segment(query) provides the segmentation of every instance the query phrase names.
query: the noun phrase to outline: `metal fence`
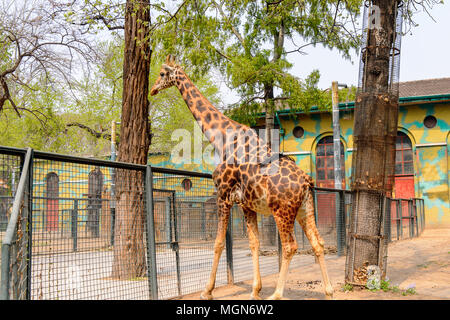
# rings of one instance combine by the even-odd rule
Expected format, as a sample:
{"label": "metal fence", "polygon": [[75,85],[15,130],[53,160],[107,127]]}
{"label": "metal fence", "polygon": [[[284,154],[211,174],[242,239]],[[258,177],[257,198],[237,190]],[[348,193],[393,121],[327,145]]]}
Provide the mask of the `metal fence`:
{"label": "metal fence", "polygon": [[389,215],[388,221],[389,225],[387,229],[388,231],[388,237],[389,241],[411,238],[419,236],[423,231],[425,227],[425,219],[424,200],[420,198],[404,199],[395,199],[387,198],[391,205],[388,205]]}
{"label": "metal fence", "polygon": [[[10,299],[21,300],[29,299],[30,275],[30,263],[31,259],[30,244],[30,224],[31,220],[30,199],[30,174],[31,172],[30,163],[32,152],[29,148],[25,154],[15,153],[13,149],[3,153],[0,159],[0,164],[6,173],[3,173],[4,191],[9,196],[16,195],[11,207],[7,207],[10,202],[2,202],[3,215],[7,215],[9,222],[2,238],[1,253],[1,275],[0,300]],[[14,179],[16,170],[21,168],[22,172],[18,186]],[[5,164],[13,164],[13,166],[8,168]]]}
{"label": "metal fence", "polygon": [[[211,175],[185,171],[66,156],[35,151],[0,147],[0,176],[5,186],[0,191],[0,228],[2,239],[2,299],[168,299],[203,290],[208,279],[214,253],[214,242],[217,230],[216,194]],[[345,255],[351,208],[351,192],[344,190],[315,188],[316,221],[320,233],[325,241],[327,254]],[[252,279],[252,261],[242,209],[236,206],[232,210],[226,241],[226,249],[220,258],[216,286]],[[392,199],[387,212],[390,239],[395,240],[419,235],[425,226],[423,199]],[[279,268],[280,244],[275,222],[271,216],[258,215],[258,224],[261,244],[260,253],[260,270],[262,276],[277,273]],[[294,228],[299,250],[291,262],[292,269],[314,261],[310,245],[298,224]]]}

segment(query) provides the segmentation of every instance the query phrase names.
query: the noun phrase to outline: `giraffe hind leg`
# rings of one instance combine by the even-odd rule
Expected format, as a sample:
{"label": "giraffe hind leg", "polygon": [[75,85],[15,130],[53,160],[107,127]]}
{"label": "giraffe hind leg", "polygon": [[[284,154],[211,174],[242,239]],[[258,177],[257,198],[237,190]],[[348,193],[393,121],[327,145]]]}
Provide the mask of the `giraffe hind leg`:
{"label": "giraffe hind leg", "polygon": [[246,222],[247,226],[247,230],[252,257],[253,265],[253,281],[251,298],[257,300],[261,299],[259,293],[262,287],[259,265],[259,250],[260,246],[256,212],[247,209],[243,209]]}
{"label": "giraffe hind leg", "polygon": [[308,192],[306,196],[304,201],[304,205],[300,208],[296,218],[299,223],[304,231],[312,247],[316,257],[316,260],[319,264],[321,270],[325,295],[327,299],[332,299],[333,295],[333,289],[331,283],[329,279],[324,257],[324,242],[320,235],[316,226],[314,212],[314,204],[312,192]]}
{"label": "giraffe hind leg", "polygon": [[274,216],[280,235],[282,246],[282,260],[278,279],[275,291],[268,299],[271,300],[278,300],[282,298],[289,267],[291,260],[297,249],[297,243],[295,237],[293,228],[295,220],[295,212],[289,212],[289,210],[285,210],[285,212],[275,212]]}

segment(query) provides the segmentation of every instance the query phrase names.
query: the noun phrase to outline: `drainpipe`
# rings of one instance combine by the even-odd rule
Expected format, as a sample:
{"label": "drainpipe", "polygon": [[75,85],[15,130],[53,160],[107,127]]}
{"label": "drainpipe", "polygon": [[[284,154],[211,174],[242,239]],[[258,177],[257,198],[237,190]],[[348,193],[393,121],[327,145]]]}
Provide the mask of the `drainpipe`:
{"label": "drainpipe", "polygon": [[345,88],[348,86],[344,84],[338,84],[338,82],[334,81],[331,88],[332,90],[332,111],[333,133],[334,169],[334,173],[335,187],[337,189],[342,189],[341,164],[340,145],[341,147],[340,134],[339,109],[338,87],[340,86]]}
{"label": "drainpipe", "polygon": [[280,140],[281,138],[280,145],[282,141],[282,147],[280,153],[283,154],[284,154],[284,142],[285,132],[283,128],[282,127],[281,122],[278,115],[278,111],[276,111],[275,114],[275,118],[278,123],[279,127],[280,136]]}

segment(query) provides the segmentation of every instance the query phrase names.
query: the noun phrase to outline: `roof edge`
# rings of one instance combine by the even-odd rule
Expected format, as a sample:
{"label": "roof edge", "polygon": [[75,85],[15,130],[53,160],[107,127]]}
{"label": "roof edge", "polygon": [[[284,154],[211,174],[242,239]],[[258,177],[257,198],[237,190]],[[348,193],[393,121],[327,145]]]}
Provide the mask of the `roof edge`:
{"label": "roof edge", "polygon": [[[426,103],[441,102],[450,101],[450,94],[440,94],[436,95],[415,96],[403,97],[399,97],[399,104],[411,105],[414,103]],[[345,103],[343,102],[339,102],[339,110],[342,111],[350,110],[354,109],[354,101]],[[331,111],[321,110],[316,106],[310,107],[309,113],[322,113],[329,112]],[[290,109],[282,110],[275,111],[279,115],[288,114],[292,113]],[[293,114],[306,114],[306,112],[302,111],[297,111]],[[264,116],[266,112],[262,112],[257,114],[257,116]]]}

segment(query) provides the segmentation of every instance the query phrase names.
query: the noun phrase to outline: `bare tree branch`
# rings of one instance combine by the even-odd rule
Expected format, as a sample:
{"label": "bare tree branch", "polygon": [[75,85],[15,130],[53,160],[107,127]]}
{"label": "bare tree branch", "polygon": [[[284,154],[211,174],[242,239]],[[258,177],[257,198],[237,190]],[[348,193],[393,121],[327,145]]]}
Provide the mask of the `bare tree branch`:
{"label": "bare tree branch", "polygon": [[107,140],[111,140],[111,134],[107,133],[104,133],[108,130],[104,130],[102,127],[100,132],[96,131],[93,129],[81,123],[76,122],[66,123],[66,127],[77,127],[82,129],[86,131],[92,135],[96,138],[102,138]]}

